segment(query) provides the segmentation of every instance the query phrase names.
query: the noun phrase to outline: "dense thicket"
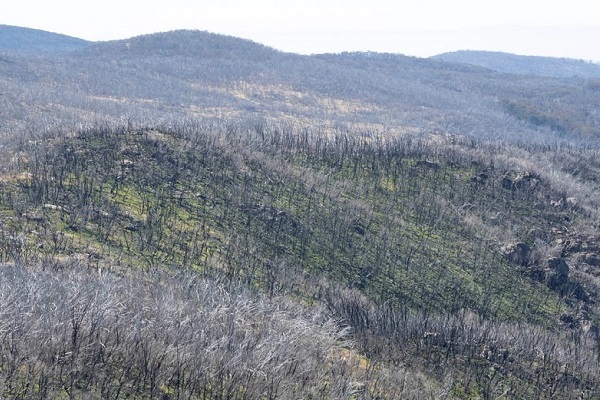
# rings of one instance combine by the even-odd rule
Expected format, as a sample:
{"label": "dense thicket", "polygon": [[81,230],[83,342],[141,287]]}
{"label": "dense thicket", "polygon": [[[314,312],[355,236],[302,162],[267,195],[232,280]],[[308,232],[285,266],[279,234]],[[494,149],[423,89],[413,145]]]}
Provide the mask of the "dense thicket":
{"label": "dense thicket", "polygon": [[[345,334],[317,307],[302,307],[289,298],[279,297],[268,299],[253,294],[242,288],[226,289],[215,282],[199,279],[189,275],[170,276],[160,273],[146,274],[132,273],[125,277],[108,273],[100,275],[82,270],[54,271],[16,266],[4,266],[0,271],[0,367],[0,392],[3,398],[24,399],[35,398],[106,399],[139,398],[185,399],[193,398],[230,399],[299,398],[345,398],[365,390],[363,380],[375,371],[366,371],[366,364],[343,341]],[[384,383],[382,390],[395,390],[393,381]],[[416,384],[412,390],[424,389]],[[375,382],[371,389],[380,390]]]}

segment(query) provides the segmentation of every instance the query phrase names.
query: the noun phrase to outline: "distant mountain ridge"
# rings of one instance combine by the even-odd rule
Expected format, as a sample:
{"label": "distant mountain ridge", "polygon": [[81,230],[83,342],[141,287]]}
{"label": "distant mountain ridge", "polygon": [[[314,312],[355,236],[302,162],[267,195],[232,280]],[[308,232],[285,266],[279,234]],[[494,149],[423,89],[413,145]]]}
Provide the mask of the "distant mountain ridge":
{"label": "distant mountain ridge", "polygon": [[[201,55],[211,58],[245,58],[246,60],[263,61],[271,59],[278,54],[286,54],[277,50],[253,41],[230,36],[195,30],[180,30],[142,35],[126,39],[102,42],[95,42],[43,30],[0,24],[0,51],[33,53],[78,50],[86,49],[92,52],[102,52],[109,54],[121,53],[136,56],[158,55],[162,56]],[[440,54],[429,58],[434,60],[483,68],[503,73],[563,78],[576,77],[600,79],[600,64],[575,59],[519,55],[503,52],[460,50]],[[386,63],[403,61],[413,64],[426,63],[426,59],[404,56],[400,54],[383,54],[371,52],[357,53],[345,53],[316,55],[319,58],[340,58],[351,61]]]}
{"label": "distant mountain ridge", "polygon": [[[22,41],[3,39],[13,47],[30,50],[0,52],[0,84],[8,88],[0,102],[4,117],[0,119],[0,131],[17,132],[27,124],[46,124],[39,116],[40,110],[56,119],[56,123],[79,123],[90,118],[132,118],[160,120],[182,117],[211,117],[262,118],[279,121],[283,116],[291,125],[317,122],[329,128],[346,124],[396,132],[443,132],[484,138],[489,136],[520,139],[566,137],[596,140],[600,135],[600,117],[594,111],[600,102],[596,81],[583,82],[579,79],[559,79],[533,75],[504,74],[488,68],[434,58],[421,58],[370,52],[306,55],[282,52],[249,40],[197,30],[178,30],[104,42],[89,42],[24,28],[5,27],[4,32],[18,33]],[[50,49],[72,49],[67,52]]]}
{"label": "distant mountain ridge", "polygon": [[211,58],[239,58],[263,60],[267,59],[280,52],[276,50],[250,40],[196,30],[175,30],[177,31],[164,32],[142,35],[126,39],[103,42],[95,42],[90,46],[82,51],[84,52],[127,55],[136,57],[157,56],[165,57],[196,56]]}
{"label": "distant mountain ridge", "polygon": [[37,52],[47,52],[71,50],[83,48],[91,43],[82,39],[61,34],[53,33],[41,30],[5,25],[0,25],[0,51]]}
{"label": "distant mountain ridge", "polygon": [[548,77],[567,78],[575,76],[588,79],[594,78],[595,79],[600,78],[600,65],[582,60],[563,58],[515,55],[510,53],[483,51],[462,50],[462,51],[449,52],[437,55],[431,58],[444,61],[465,64],[487,68],[498,72],[525,75],[535,75]]}

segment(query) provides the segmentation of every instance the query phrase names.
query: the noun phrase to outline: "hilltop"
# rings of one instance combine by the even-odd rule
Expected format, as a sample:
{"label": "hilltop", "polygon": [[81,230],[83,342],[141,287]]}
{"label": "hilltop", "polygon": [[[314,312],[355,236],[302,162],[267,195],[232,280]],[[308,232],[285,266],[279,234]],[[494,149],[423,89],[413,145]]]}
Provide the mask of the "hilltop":
{"label": "hilltop", "polygon": [[191,30],[178,30],[176,31],[166,32],[137,36],[129,39],[95,43],[86,50],[91,54],[100,56],[107,55],[136,58],[153,57],[187,57],[196,58],[241,59],[260,61],[266,61],[275,56],[280,52],[252,41],[203,31]]}

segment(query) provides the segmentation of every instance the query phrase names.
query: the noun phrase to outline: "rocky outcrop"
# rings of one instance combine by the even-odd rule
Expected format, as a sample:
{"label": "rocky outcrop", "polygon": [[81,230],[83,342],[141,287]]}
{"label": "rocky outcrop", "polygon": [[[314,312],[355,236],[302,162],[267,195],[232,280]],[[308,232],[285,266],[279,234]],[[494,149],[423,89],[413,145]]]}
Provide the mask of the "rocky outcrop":
{"label": "rocky outcrop", "polygon": [[569,239],[564,239],[560,238],[555,241],[555,243],[563,247],[563,255],[567,256],[581,264],[585,264],[592,267],[600,267],[600,247],[598,238],[592,237],[585,238],[577,236]]}
{"label": "rocky outcrop", "polygon": [[483,172],[480,173],[470,178],[471,182],[476,183],[474,184],[482,185],[486,184],[489,178],[489,176],[487,173]]}
{"label": "rocky outcrop", "polygon": [[573,197],[569,197],[565,198],[561,198],[557,200],[552,200],[550,201],[550,205],[560,210],[564,210],[570,208],[572,209],[578,207],[579,203],[577,199]]}
{"label": "rocky outcrop", "polygon": [[512,263],[519,265],[525,266],[529,264],[531,257],[531,248],[527,244],[523,243],[512,243],[506,245],[502,247],[502,251],[506,260]]}
{"label": "rocky outcrop", "polygon": [[582,286],[578,283],[570,280],[570,268],[566,260],[560,257],[549,257],[544,264],[531,267],[529,276],[533,279],[543,283],[554,291],[564,296],[571,297],[579,300],[588,301],[589,299],[588,295]]}
{"label": "rocky outcrop", "polygon": [[419,160],[418,162],[417,160],[416,166],[421,167],[427,168],[432,170],[437,171],[440,169],[440,165],[437,163],[425,160]]}
{"label": "rocky outcrop", "polygon": [[548,286],[549,287],[554,290],[562,290],[563,286],[569,282],[569,266],[563,258],[551,257],[546,262],[545,280]]}
{"label": "rocky outcrop", "polygon": [[586,252],[578,255],[577,260],[578,258],[578,261],[586,264],[590,266],[594,266],[596,267],[600,266],[600,256],[596,253]]}
{"label": "rocky outcrop", "polygon": [[539,185],[541,181],[540,177],[536,174],[529,172],[509,172],[503,177],[502,184],[502,188],[515,191],[519,190],[523,190],[530,191],[535,189]]}

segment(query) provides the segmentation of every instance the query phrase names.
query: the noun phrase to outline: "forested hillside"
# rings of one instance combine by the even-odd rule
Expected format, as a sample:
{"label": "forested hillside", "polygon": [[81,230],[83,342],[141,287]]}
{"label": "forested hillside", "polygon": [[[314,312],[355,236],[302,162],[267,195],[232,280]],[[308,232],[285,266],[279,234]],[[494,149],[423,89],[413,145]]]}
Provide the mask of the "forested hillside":
{"label": "forested hillside", "polygon": [[0,167],[0,398],[161,398],[165,399],[368,398],[587,398],[600,398],[600,267],[599,93],[593,80],[545,78],[500,74],[482,68],[388,54],[363,53],[305,56],[282,53],[248,41],[200,32],[181,31],[89,45],[79,50],[49,54],[3,53],[0,57]]}
{"label": "forested hillside", "polygon": [[90,43],[87,41],[69,36],[32,29],[4,25],[0,25],[0,51],[36,53],[41,52],[52,52],[79,49],[84,47]]}
{"label": "forested hillside", "polygon": [[502,74],[483,69],[433,60],[387,54],[362,53],[304,56],[279,52],[246,40],[195,31],[176,31],[111,42],[97,43],[74,52],[31,55],[5,52],[0,63],[3,111],[2,127],[3,132],[42,131],[52,127],[77,126],[103,118],[121,123],[129,119],[145,124],[192,117],[260,118],[298,126],[314,122],[327,129],[343,126],[395,135],[410,132],[432,133],[439,132],[483,138],[503,138],[507,140],[550,141],[563,137],[586,140],[598,138],[600,93],[594,80],[548,78]]}
{"label": "forested hillside", "polygon": [[559,58],[532,56],[521,56],[507,53],[482,51],[457,51],[436,55],[433,58],[445,61],[465,64],[483,67],[500,72],[511,74],[530,75],[535,75],[562,78],[568,78],[577,77],[587,79],[600,79],[600,64],[589,61]]}

